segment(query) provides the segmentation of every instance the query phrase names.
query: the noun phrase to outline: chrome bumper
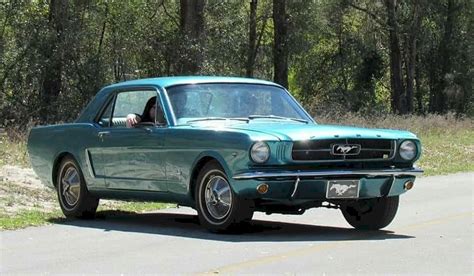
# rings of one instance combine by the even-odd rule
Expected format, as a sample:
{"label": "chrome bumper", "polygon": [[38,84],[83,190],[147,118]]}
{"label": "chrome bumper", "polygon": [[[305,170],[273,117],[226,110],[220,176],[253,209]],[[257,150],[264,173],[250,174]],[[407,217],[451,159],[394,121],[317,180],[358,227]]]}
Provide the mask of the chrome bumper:
{"label": "chrome bumper", "polygon": [[409,169],[395,169],[373,170],[332,170],[310,171],[289,171],[267,172],[261,172],[257,171],[238,174],[233,176],[233,179],[238,180],[265,178],[295,177],[297,178],[306,177],[321,177],[344,176],[368,176],[372,177],[379,176],[417,176],[422,174],[423,170],[419,168],[414,167]]}

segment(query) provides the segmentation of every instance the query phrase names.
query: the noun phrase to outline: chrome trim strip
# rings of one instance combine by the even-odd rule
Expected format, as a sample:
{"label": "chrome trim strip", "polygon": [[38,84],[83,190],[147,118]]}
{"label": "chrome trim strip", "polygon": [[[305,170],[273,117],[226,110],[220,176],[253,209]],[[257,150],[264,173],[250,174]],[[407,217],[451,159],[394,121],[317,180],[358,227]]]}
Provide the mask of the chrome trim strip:
{"label": "chrome trim strip", "polygon": [[300,150],[292,150],[292,152],[331,152],[331,149],[318,149],[314,150],[310,149],[309,150],[307,149],[304,149]]}
{"label": "chrome trim strip", "polygon": [[360,175],[365,176],[404,176],[402,175],[411,176],[417,176],[423,174],[424,170],[415,167],[410,169],[395,169],[373,170],[332,170],[310,171],[293,171],[271,172],[258,172],[260,171],[237,174],[233,176],[233,179],[238,180],[265,178],[295,177],[319,177],[342,176]]}
{"label": "chrome trim strip", "polygon": [[297,176],[296,182],[295,182],[293,191],[291,195],[292,200],[293,199],[297,191],[300,180],[299,176],[298,178]]}
{"label": "chrome trim strip", "polygon": [[160,85],[159,90],[161,90],[164,97],[165,98],[161,98],[163,103],[166,103],[166,109],[167,109],[165,112],[165,108],[163,105],[163,110],[166,114],[166,112],[167,111],[170,113],[171,117],[170,119],[165,113],[169,124],[169,126],[176,126],[177,124],[177,120],[172,106],[169,97],[168,92],[166,88],[161,86]]}
{"label": "chrome trim strip", "polygon": [[294,102],[307,117],[309,123],[317,124],[317,123],[314,119],[303,107],[293,96],[287,89],[283,87],[278,85],[281,88],[287,93]]}
{"label": "chrome trim strip", "polygon": [[85,153],[86,165],[88,169],[90,176],[94,179],[96,178],[91,162],[90,158],[90,154],[88,150],[86,148]]}

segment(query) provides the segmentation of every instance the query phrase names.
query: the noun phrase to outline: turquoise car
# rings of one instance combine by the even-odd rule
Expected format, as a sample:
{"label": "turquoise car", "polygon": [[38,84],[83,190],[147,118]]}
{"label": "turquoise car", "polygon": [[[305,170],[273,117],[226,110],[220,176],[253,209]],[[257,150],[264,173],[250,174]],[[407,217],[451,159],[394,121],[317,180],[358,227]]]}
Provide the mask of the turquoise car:
{"label": "turquoise car", "polygon": [[227,231],[251,220],[254,212],[301,214],[313,207],[339,208],[349,224],[358,229],[379,229],[385,227],[394,219],[399,203],[399,196],[412,188],[416,176],[423,172],[413,164],[421,155],[420,140],[413,134],[406,131],[318,125],[283,86],[267,81],[244,78],[214,77],[166,77],[128,81],[104,87],[88,105],[74,123],[36,127],[31,130],[28,141],[28,151],[34,170],[45,184],[57,190],[60,207],[66,217],[93,217],[101,198],[168,202],[191,207],[197,210],[201,225],[212,231]]}

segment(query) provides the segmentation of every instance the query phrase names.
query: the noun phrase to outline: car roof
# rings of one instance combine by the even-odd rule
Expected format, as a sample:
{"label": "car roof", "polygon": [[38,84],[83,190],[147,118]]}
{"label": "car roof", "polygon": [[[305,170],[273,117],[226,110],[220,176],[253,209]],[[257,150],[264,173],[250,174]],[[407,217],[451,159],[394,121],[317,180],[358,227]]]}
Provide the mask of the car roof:
{"label": "car roof", "polygon": [[268,81],[251,78],[230,77],[214,76],[177,76],[175,77],[162,77],[141,79],[126,81],[110,85],[104,88],[115,88],[124,86],[151,85],[157,85],[164,88],[173,86],[178,85],[190,84],[209,83],[242,83],[259,84],[279,86],[278,84]]}
{"label": "car roof", "polygon": [[91,102],[86,107],[76,121],[77,122],[92,122],[97,112],[105,102],[109,94],[116,89],[128,88],[128,87],[151,86],[158,86],[163,88],[167,88],[172,86],[189,84],[210,83],[230,83],[253,84],[270,85],[283,88],[283,87],[275,83],[268,81],[250,78],[229,77],[215,76],[177,76],[175,77],[163,77],[140,79],[127,81],[114,84],[107,86],[100,90]]}

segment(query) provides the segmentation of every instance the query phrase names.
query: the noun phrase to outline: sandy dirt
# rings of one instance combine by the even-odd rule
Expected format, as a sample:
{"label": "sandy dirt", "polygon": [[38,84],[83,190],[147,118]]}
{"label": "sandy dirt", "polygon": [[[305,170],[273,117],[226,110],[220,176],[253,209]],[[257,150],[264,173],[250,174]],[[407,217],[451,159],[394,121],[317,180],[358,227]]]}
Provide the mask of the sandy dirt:
{"label": "sandy dirt", "polygon": [[[0,216],[12,216],[17,215],[25,211],[30,211],[51,212],[60,210],[57,198],[57,194],[55,190],[43,185],[39,179],[31,168],[23,168],[18,166],[8,165],[0,166]],[[107,200],[101,199],[100,206],[107,209],[117,209],[125,202],[113,200]]]}
{"label": "sandy dirt", "polygon": [[6,181],[15,183],[16,185],[23,186],[34,189],[46,189],[34,172],[31,168],[23,168],[16,166],[6,165],[0,168],[0,181]]}
{"label": "sandy dirt", "polygon": [[17,166],[5,165],[0,168],[0,215],[14,215],[22,211],[34,210],[37,211],[49,212],[58,209],[56,201],[56,195],[55,191],[43,185],[39,179],[31,168],[22,168]]}

